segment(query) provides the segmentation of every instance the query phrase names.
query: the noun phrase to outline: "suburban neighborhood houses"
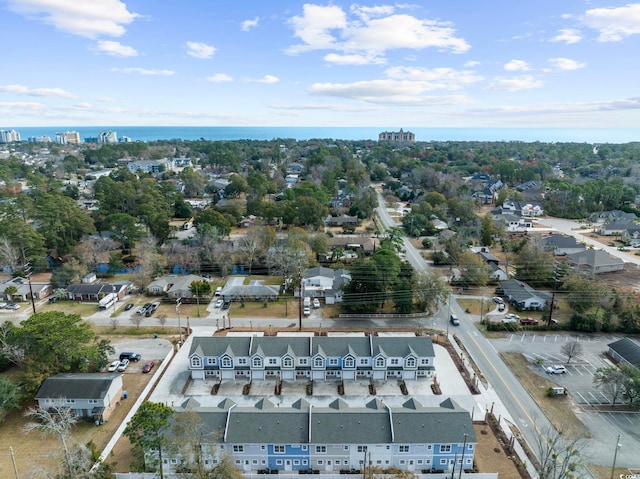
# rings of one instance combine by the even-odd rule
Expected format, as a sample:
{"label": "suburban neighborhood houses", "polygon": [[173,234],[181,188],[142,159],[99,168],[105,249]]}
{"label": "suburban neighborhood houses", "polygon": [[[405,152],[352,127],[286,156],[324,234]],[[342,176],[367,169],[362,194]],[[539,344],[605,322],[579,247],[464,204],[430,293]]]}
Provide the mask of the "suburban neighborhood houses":
{"label": "suburban neighborhood houses", "polygon": [[[13,450],[17,470],[32,473],[29,449],[43,449],[43,465],[74,478],[93,468],[117,479],[141,475],[216,474],[223,479],[261,474],[424,478],[564,477],[556,469],[594,476],[611,462],[601,445],[618,434],[628,442],[615,456],[618,466],[633,470],[638,420],[638,302],[640,225],[636,224],[640,174],[625,166],[636,147],[616,144],[598,155],[587,145],[557,143],[421,142],[411,131],[382,131],[377,141],[316,140],[118,142],[116,132],[108,129],[87,142],[69,130],[56,141],[23,142],[8,130],[0,150],[0,267],[0,318],[0,438],[0,464],[12,444],[35,444]],[[59,444],[23,432],[43,424],[32,419],[37,414],[70,418],[56,438],[63,438],[61,461],[55,454]],[[624,425],[599,413],[605,406],[625,419]],[[82,448],[95,437],[92,453]],[[558,418],[572,422],[566,430]]]}

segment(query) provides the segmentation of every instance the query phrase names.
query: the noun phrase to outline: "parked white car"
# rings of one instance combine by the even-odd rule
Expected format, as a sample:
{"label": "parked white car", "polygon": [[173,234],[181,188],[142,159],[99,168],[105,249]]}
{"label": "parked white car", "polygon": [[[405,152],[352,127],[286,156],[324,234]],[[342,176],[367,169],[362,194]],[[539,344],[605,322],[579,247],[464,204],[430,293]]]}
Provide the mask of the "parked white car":
{"label": "parked white car", "polygon": [[120,366],[120,361],[118,360],[114,360],[116,361],[111,362],[107,370],[109,372],[113,372],[117,371],[119,364]]}
{"label": "parked white car", "polygon": [[129,360],[127,359],[122,359],[124,360],[120,361],[118,366],[117,369],[118,372],[124,372],[128,366],[129,364]]}
{"label": "parked white car", "polygon": [[320,302],[318,298],[314,298],[313,301],[313,307],[316,309],[320,308]]}
{"label": "parked white car", "polygon": [[565,366],[561,365],[553,365],[546,368],[546,372],[549,374],[563,374],[567,372]]}

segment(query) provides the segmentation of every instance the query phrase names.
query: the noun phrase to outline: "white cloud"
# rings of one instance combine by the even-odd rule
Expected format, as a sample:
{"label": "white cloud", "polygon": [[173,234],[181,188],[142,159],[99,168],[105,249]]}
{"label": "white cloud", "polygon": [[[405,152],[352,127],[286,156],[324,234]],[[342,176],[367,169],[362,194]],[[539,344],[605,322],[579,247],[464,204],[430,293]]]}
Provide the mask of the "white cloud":
{"label": "white cloud", "polygon": [[242,22],[241,26],[241,30],[245,32],[247,32],[259,25],[259,17],[256,17],[252,20],[246,20]]}
{"label": "white cloud", "polygon": [[281,80],[277,77],[272,75],[264,75],[264,77],[260,78],[249,78],[245,79],[246,82],[261,83],[270,84],[279,82]]}
{"label": "white cloud", "polygon": [[626,37],[636,34],[640,34],[640,3],[633,3],[622,7],[606,8],[598,8],[587,10],[581,18],[582,22],[589,27],[599,31],[599,35],[598,40],[602,42],[615,42],[623,40]]}
{"label": "white cloud", "polygon": [[373,55],[363,54],[345,54],[329,53],[323,58],[327,63],[343,65],[363,65],[384,64],[387,62],[384,58]]}
{"label": "white cloud", "polygon": [[555,69],[562,70],[574,70],[581,69],[586,67],[586,63],[576,61],[571,59],[565,58],[551,58],[547,60]]}
{"label": "white cloud", "polygon": [[30,110],[40,110],[44,108],[44,106],[42,103],[34,102],[0,102],[0,108],[14,109],[23,110],[23,109]]}
{"label": "white cloud", "polygon": [[39,97],[58,97],[72,99],[76,97],[71,93],[59,88],[38,88],[32,89],[23,85],[15,84],[11,84],[9,85],[0,86],[0,92]]}
{"label": "white cloud", "polygon": [[104,97],[97,97],[95,100],[102,103],[114,103],[118,101],[114,98],[110,97],[106,97],[102,96]]}
{"label": "white cloud", "polygon": [[550,39],[551,42],[562,42],[568,44],[574,44],[580,42],[583,38],[582,34],[579,30],[573,29],[561,29],[556,36]]}
{"label": "white cloud", "polygon": [[134,21],[139,15],[128,11],[126,4],[119,0],[91,0],[90,2],[73,0],[8,0],[9,9],[30,19],[34,19],[53,26],[59,30],[84,37],[93,38],[100,36],[122,36],[125,32],[125,26]]}
{"label": "white cloud", "polygon": [[217,73],[213,75],[205,78],[209,81],[214,83],[229,82],[233,80],[233,78],[232,77],[226,74],[222,73]]}
{"label": "white cloud", "polygon": [[216,51],[215,47],[208,45],[204,43],[198,42],[186,41],[187,49],[187,54],[192,57],[200,59],[208,59],[212,58]]}
{"label": "white cloud", "polygon": [[133,73],[137,73],[143,75],[149,75],[170,76],[176,73],[174,71],[165,69],[165,70],[138,68],[134,67],[132,68],[112,68],[112,71],[124,73],[128,74]]}
{"label": "white cloud", "polygon": [[535,79],[532,75],[525,75],[524,76],[508,78],[498,77],[487,87],[487,90],[498,91],[516,91],[528,89],[534,89],[543,87],[545,83],[544,81]]}
{"label": "white cloud", "polygon": [[363,112],[373,112],[380,111],[383,107],[374,106],[368,107],[356,106],[345,104],[334,104],[320,103],[318,104],[301,104],[289,105],[275,104],[267,105],[271,108],[279,110],[308,111],[320,111],[324,110],[329,111],[358,113]]}
{"label": "white cloud", "polygon": [[428,82],[420,82],[404,80],[384,79],[382,80],[362,81],[350,83],[314,83],[309,89],[310,93],[343,98],[355,99],[372,103],[383,104],[395,104],[421,106],[429,105],[458,104],[469,103],[470,101],[465,95],[424,96],[425,92],[439,88]]}
{"label": "white cloud", "polygon": [[427,90],[445,89],[448,90],[459,90],[463,85],[475,83],[481,81],[483,78],[470,71],[466,70],[461,71],[450,68],[442,68],[428,69],[417,67],[395,67],[387,69],[385,73],[389,78],[397,80],[407,80],[417,82],[422,89]]}
{"label": "white cloud", "polygon": [[455,53],[464,53],[471,47],[465,40],[456,36],[454,30],[449,23],[426,19],[420,19],[410,15],[394,13],[394,9],[389,7],[351,7],[352,18],[348,18],[347,13],[340,7],[334,5],[324,6],[305,3],[302,15],[291,17],[290,23],[294,30],[295,36],[302,40],[301,44],[293,45],[287,51],[290,55],[315,50],[335,50],[348,55],[357,54],[377,58],[390,49],[412,49],[419,50],[431,47]]}
{"label": "white cloud", "polygon": [[104,53],[111,56],[130,57],[134,57],[138,55],[137,50],[132,47],[124,45],[116,41],[99,41],[96,45],[92,47],[93,50]]}
{"label": "white cloud", "polygon": [[472,68],[481,65],[481,62],[477,61],[466,61],[463,66],[467,68]]}
{"label": "white cloud", "polygon": [[531,70],[531,68],[528,62],[521,60],[513,59],[504,65],[504,69],[508,71],[526,71]]}

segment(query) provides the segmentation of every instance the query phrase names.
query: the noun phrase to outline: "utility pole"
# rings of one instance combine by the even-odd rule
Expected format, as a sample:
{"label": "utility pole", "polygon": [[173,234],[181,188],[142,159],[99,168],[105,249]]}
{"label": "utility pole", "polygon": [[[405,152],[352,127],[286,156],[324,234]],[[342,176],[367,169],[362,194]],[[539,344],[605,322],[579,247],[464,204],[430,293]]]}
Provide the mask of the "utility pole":
{"label": "utility pole", "polygon": [[458,479],[461,479],[463,470],[464,468],[464,457],[466,446],[468,434],[466,432],[464,435],[464,440],[462,454],[461,464],[459,472]]}
{"label": "utility pole", "polygon": [[616,440],[616,445],[614,453],[613,464],[612,466],[610,479],[614,479],[614,475],[616,462],[618,450],[621,448],[620,439],[621,435],[619,434],[618,433]]}
{"label": "utility pole", "polygon": [[299,321],[298,326],[299,332],[302,328],[302,313],[303,295],[303,291],[302,276],[301,269],[299,269],[299,292],[298,305]]}
{"label": "utility pole", "polygon": [[32,308],[34,314],[36,314],[35,300],[34,297],[32,285],[31,280],[32,269],[30,263],[31,262],[27,262],[24,267],[24,271],[27,277],[28,281],[29,288]]}
{"label": "utility pole", "polygon": [[182,337],[181,318],[180,313],[181,300],[179,297],[176,301],[176,310],[178,317],[179,328],[180,342],[180,346],[182,346],[182,342],[183,338]]}
{"label": "utility pole", "polygon": [[558,273],[557,268],[557,264],[554,264],[554,274],[553,272],[554,280],[554,284],[552,292],[552,296],[549,311],[549,315],[547,319],[547,327],[551,327],[550,326],[552,322],[552,317],[555,301],[555,296],[557,287]]}
{"label": "utility pole", "polygon": [[446,330],[447,339],[448,339],[449,333],[449,326],[451,315],[451,298],[452,294],[450,290],[448,297],[448,314],[446,320],[447,327]]}
{"label": "utility pole", "polygon": [[9,449],[12,462],[14,471],[15,479],[18,479],[18,472],[16,463],[14,455],[13,449],[10,445]]}

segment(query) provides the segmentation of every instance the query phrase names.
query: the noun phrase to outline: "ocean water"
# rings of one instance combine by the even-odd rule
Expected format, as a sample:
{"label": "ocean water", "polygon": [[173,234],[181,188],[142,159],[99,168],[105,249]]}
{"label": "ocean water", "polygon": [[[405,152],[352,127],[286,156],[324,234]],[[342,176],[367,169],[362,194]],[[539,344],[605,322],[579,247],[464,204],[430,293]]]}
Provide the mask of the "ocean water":
{"label": "ocean water", "polygon": [[[215,141],[230,140],[262,140],[285,139],[307,140],[314,139],[376,140],[381,131],[397,131],[402,127],[214,127],[138,126],[103,126],[81,127],[66,126],[62,127],[21,127],[12,128],[21,133],[22,140],[45,135],[54,139],[57,132],[78,131],[81,138],[97,137],[102,132],[108,130],[115,131],[119,138],[124,135],[135,141],[147,141],[179,139],[184,140],[197,140],[202,139]],[[640,128],[620,128],[616,129],[596,128],[432,128],[403,126],[403,130],[414,132],[417,141],[500,141],[606,143],[624,143],[640,141]],[[11,129],[10,125],[1,129]]]}

